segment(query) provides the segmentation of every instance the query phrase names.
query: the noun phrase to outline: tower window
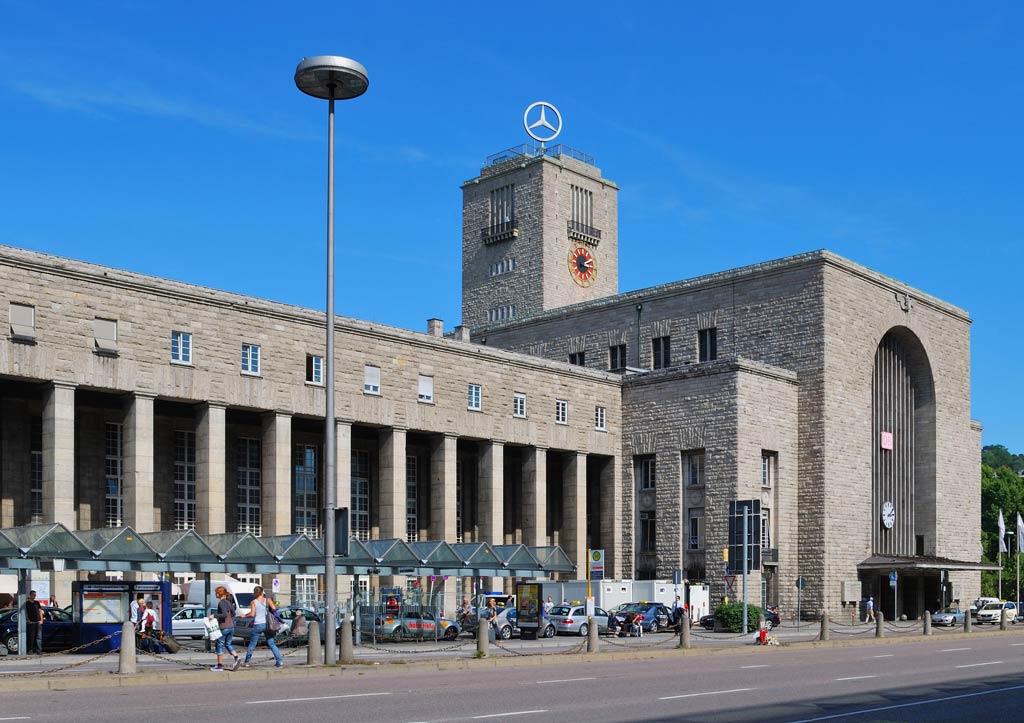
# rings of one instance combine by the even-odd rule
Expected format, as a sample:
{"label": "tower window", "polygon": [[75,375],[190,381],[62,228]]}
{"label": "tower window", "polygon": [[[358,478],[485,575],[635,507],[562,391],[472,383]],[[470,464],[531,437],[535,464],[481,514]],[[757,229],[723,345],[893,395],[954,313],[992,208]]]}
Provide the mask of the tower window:
{"label": "tower window", "polygon": [[712,361],[717,359],[717,328],[703,329],[698,331],[698,343],[699,361],[702,362]]}
{"label": "tower window", "polygon": [[627,365],[627,357],[626,359],[627,349],[626,344],[617,344],[609,347],[609,370],[615,371],[624,369]]}
{"label": "tower window", "polygon": [[653,369],[659,369],[671,367],[671,336],[652,338],[652,343]]}
{"label": "tower window", "polygon": [[569,364],[581,366],[585,366],[585,352],[576,352],[570,353],[568,358]]}

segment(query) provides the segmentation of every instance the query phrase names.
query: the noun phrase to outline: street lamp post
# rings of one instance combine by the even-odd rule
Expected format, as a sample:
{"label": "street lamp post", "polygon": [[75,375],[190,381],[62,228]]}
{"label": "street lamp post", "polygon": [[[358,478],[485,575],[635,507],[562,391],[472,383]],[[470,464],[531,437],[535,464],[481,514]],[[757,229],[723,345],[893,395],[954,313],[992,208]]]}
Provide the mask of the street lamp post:
{"label": "street lamp post", "polygon": [[328,135],[328,150],[326,310],[325,393],[326,402],[324,436],[325,475],[324,516],[323,520],[325,569],[325,662],[331,666],[336,662],[336,637],[334,631],[336,619],[335,530],[336,486],[336,430],[334,388],[334,127],[334,112],[335,100],[348,100],[362,95],[368,89],[368,78],[366,70],[359,62],[339,56],[318,56],[303,59],[296,68],[294,80],[299,90],[311,96],[329,101]]}

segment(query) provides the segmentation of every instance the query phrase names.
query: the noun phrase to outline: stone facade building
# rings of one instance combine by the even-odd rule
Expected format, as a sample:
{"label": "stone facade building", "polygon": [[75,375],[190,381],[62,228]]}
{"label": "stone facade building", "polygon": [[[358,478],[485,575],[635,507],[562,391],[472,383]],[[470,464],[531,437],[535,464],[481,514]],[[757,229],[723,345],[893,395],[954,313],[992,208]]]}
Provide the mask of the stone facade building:
{"label": "stone facade building", "polygon": [[[463,326],[446,335],[437,319],[422,334],[345,318],[336,319],[337,479],[323,479],[323,313],[3,246],[0,251],[0,527],[55,520],[81,529],[128,523],[141,531],[194,527],[198,532],[319,533],[324,485],[336,485],[338,504],[351,508],[353,534],[363,537],[561,544],[583,570],[588,547],[605,549],[608,577],[670,578],[674,571],[711,584],[713,597],[741,594],[732,578],[743,547],[731,504],[751,503],[749,599],[795,609],[795,579],[803,577],[805,606],[837,611],[872,594],[884,611],[915,614],[953,596],[965,600],[978,592],[980,427],[970,419],[970,319],[965,311],[823,250],[638,291],[618,293],[617,191],[586,155],[558,146],[539,155],[505,152],[463,186]],[[316,599],[318,581],[295,578],[284,585],[295,599]],[[902,580],[898,604],[885,582],[894,569]],[[723,550],[732,547],[731,571],[723,569]]]}

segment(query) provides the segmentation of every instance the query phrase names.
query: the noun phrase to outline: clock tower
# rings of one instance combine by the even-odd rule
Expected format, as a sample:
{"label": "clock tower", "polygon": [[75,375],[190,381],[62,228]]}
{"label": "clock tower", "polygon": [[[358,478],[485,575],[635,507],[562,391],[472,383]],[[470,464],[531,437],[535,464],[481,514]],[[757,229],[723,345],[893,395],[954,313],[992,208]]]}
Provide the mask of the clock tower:
{"label": "clock tower", "polygon": [[463,184],[463,284],[462,323],[472,328],[528,318],[546,310],[618,294],[617,223],[617,184],[602,177],[592,157],[562,145],[547,147],[523,145],[489,157],[478,176]]}

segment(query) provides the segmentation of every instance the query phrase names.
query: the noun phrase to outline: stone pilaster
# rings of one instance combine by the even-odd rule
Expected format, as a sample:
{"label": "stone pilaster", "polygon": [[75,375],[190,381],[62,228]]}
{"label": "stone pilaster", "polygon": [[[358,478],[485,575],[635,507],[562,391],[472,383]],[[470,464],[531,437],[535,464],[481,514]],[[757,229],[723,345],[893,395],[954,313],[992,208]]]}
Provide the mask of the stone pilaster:
{"label": "stone pilaster", "polygon": [[585,453],[568,453],[564,454],[562,505],[562,545],[566,553],[577,565],[576,579],[586,578],[587,553],[586,544],[586,506],[587,457]]}
{"label": "stone pilaster", "polygon": [[523,544],[534,547],[547,545],[547,449],[534,447],[525,449],[523,463],[522,526]]}
{"label": "stone pilaster", "polygon": [[196,441],[196,529],[201,534],[218,534],[226,531],[226,511],[225,507],[226,487],[225,473],[226,437],[226,406],[209,402],[202,407],[198,415]]}
{"label": "stone pilaster", "polygon": [[430,538],[434,540],[444,540],[454,544],[456,537],[456,480],[457,458],[457,436],[445,434],[436,436],[433,441],[430,464],[431,484],[430,490],[431,518]]}
{"label": "stone pilaster", "polygon": [[[504,484],[504,445],[499,441],[481,442],[479,458],[477,502],[478,527],[481,541],[490,544],[501,544],[503,540]],[[501,590],[504,584],[501,577],[490,578],[489,590]]]}
{"label": "stone pilaster", "polygon": [[276,535],[289,534],[293,531],[292,508],[292,489],[291,468],[292,446],[291,414],[275,411],[263,416],[262,448],[262,531],[264,535]]}
{"label": "stone pilaster", "polygon": [[45,522],[60,522],[73,529],[76,525],[75,506],[75,385],[62,382],[54,382],[52,386],[44,395],[43,424],[43,513]]}
{"label": "stone pilaster", "polygon": [[406,539],[406,430],[393,428],[382,430],[380,436],[379,469],[380,475],[379,514],[381,539],[393,538]]}
{"label": "stone pilaster", "polygon": [[605,553],[605,578],[615,579],[623,577],[625,570],[623,555],[624,551],[622,529],[622,484],[620,459],[614,457],[607,460],[601,471],[599,483],[600,495],[600,514],[601,538]]}
{"label": "stone pilaster", "polygon": [[125,406],[123,429],[123,476],[124,518],[127,525],[140,532],[157,531],[160,526],[155,518],[154,499],[154,395],[137,393],[129,398]]}

